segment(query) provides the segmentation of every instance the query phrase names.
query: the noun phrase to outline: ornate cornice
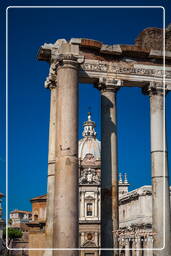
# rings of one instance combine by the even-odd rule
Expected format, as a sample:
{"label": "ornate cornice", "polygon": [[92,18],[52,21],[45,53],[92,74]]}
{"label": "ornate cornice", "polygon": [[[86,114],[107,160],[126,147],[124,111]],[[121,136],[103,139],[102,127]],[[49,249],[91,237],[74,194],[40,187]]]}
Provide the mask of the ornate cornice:
{"label": "ornate cornice", "polygon": [[[164,77],[167,84],[167,90],[171,90],[171,51],[165,52],[166,64],[165,71],[163,67],[163,51],[159,50],[155,47],[145,48],[138,46],[139,44],[146,45],[149,39],[148,37],[154,29],[151,30],[147,29],[145,34],[143,34],[138,40],[136,45],[107,45],[91,39],[79,38],[72,38],[71,40],[59,39],[53,44],[45,44],[41,46],[38,55],[38,59],[44,61],[51,63],[56,62],[58,68],[66,68],[68,67],[79,70],[79,82],[84,83],[96,83],[97,88],[102,91],[117,91],[117,88],[124,86],[132,86],[144,88],[144,93],[148,93],[147,84],[152,81],[162,83]],[[54,83],[54,78],[50,77],[44,85],[48,88],[54,88],[53,81]],[[151,42],[150,40],[149,46],[151,46]],[[155,44],[159,42],[156,40]],[[157,90],[153,90],[153,92]]]}
{"label": "ornate cornice", "polygon": [[125,194],[119,199],[119,205],[121,205],[134,200],[139,200],[137,199],[141,196],[146,196],[146,195],[150,196],[152,195],[152,191],[149,189],[147,189],[143,188],[145,189],[140,190],[142,189],[138,190],[138,188],[136,191],[132,191]]}

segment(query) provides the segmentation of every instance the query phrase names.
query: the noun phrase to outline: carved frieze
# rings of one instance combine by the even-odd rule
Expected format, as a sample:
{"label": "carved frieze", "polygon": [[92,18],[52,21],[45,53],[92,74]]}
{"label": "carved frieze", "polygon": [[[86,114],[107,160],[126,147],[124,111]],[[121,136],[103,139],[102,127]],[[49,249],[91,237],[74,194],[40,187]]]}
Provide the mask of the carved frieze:
{"label": "carved frieze", "polygon": [[[106,75],[110,73],[119,74],[133,75],[144,76],[157,77],[162,78],[164,74],[164,71],[163,66],[149,66],[149,69],[147,65],[141,65],[141,67],[135,67],[138,65],[134,64],[129,64],[125,62],[110,62],[98,61],[86,60],[84,64],[82,65],[81,66],[82,71],[89,72],[97,72],[106,73]],[[171,69],[167,68],[165,72],[166,78],[171,78]]]}

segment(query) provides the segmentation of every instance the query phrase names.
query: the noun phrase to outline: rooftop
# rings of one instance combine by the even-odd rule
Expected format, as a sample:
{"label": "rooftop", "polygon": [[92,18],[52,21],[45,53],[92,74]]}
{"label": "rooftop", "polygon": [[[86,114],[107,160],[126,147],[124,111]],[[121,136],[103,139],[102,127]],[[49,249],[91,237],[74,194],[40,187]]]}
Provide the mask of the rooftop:
{"label": "rooftop", "polygon": [[14,213],[19,213],[28,214],[32,214],[32,212],[31,211],[27,211],[15,209],[16,210],[14,210],[10,212],[11,214]]}

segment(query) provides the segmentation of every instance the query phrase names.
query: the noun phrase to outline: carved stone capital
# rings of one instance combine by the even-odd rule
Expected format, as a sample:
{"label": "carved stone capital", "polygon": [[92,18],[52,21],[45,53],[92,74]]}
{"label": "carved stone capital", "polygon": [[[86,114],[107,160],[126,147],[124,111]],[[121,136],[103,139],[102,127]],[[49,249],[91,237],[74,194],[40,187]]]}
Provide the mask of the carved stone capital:
{"label": "carved stone capital", "polygon": [[142,90],[143,94],[150,96],[155,95],[165,95],[167,92],[167,88],[166,84],[165,86],[163,82],[156,82],[152,81],[154,82],[150,82],[148,86],[147,84],[144,88],[143,86]]}
{"label": "carved stone capital", "polygon": [[57,68],[57,64],[58,63],[55,62],[51,63],[48,76],[46,79],[44,84],[45,88],[52,89],[56,87],[56,82],[57,74],[56,72]]}
{"label": "carved stone capital", "polygon": [[100,77],[98,82],[95,85],[96,88],[103,92],[104,91],[110,91],[117,92],[120,88],[122,85],[123,84],[121,80],[119,80],[111,78]]}
{"label": "carved stone capital", "polygon": [[79,65],[83,63],[84,61],[84,56],[82,56],[71,54],[59,54],[57,57],[57,68],[66,68],[71,67],[69,68],[74,68],[78,69]]}

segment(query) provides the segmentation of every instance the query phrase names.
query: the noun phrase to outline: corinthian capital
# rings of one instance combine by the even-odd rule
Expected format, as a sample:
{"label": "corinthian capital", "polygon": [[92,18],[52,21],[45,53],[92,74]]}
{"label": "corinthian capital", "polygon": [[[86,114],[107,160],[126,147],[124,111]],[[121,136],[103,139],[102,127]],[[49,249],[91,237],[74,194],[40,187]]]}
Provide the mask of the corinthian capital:
{"label": "corinthian capital", "polygon": [[46,79],[44,84],[45,88],[52,89],[56,87],[56,75],[57,63],[53,62],[50,66],[48,77]]}
{"label": "corinthian capital", "polygon": [[122,85],[123,84],[121,80],[111,78],[101,77],[100,77],[98,82],[95,85],[95,87],[101,91],[113,91],[115,92],[119,90]]}
{"label": "corinthian capital", "polygon": [[156,95],[165,95],[167,92],[167,86],[166,84],[165,86],[163,82],[157,82],[153,81],[149,83],[149,84],[142,88],[143,95],[144,94],[149,96]]}

